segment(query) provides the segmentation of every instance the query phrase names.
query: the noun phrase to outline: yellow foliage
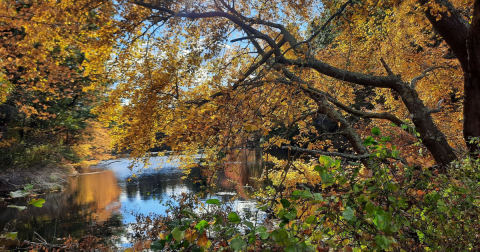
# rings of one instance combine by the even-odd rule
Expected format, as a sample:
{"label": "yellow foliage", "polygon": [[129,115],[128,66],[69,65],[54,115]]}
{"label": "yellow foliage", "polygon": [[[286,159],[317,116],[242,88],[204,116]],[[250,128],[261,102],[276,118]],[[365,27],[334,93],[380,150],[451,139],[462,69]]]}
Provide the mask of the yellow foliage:
{"label": "yellow foliage", "polygon": [[83,134],[84,134],[84,138],[78,143],[72,147],[77,156],[83,160],[76,165],[85,166],[96,165],[99,161],[111,159],[113,158],[112,153],[111,143],[111,139],[109,135],[108,129],[103,127],[99,122],[94,121],[90,121],[88,126]]}

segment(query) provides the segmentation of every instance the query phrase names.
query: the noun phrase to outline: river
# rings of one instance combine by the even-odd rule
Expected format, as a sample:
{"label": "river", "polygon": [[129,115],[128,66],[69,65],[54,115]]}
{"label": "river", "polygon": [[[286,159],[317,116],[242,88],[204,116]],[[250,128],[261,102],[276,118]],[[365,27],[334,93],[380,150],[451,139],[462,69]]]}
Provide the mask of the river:
{"label": "river", "polygon": [[[227,165],[225,170],[219,172],[215,182],[214,194],[207,194],[205,186],[209,184],[209,176],[198,169],[194,169],[185,179],[181,169],[182,164],[175,160],[167,163],[167,157],[157,157],[151,158],[152,165],[135,164],[132,168],[130,159],[122,158],[103,162],[96,166],[80,171],[79,176],[71,177],[66,190],[38,196],[0,202],[0,228],[18,232],[18,237],[20,241],[26,240],[35,241],[41,237],[49,242],[58,242],[60,238],[71,236],[77,238],[81,238],[87,235],[94,235],[111,236],[116,238],[115,244],[122,246],[129,246],[131,242],[128,238],[128,224],[136,221],[135,216],[139,214],[161,214],[165,213],[166,208],[162,203],[166,202],[171,196],[185,192],[201,195],[201,199],[216,198],[227,201],[234,197],[232,204],[237,212],[250,212],[255,210],[254,192],[260,185],[253,178],[262,176],[262,167],[261,152],[253,150],[239,150]],[[47,202],[40,208],[29,206],[24,212],[13,208],[7,208],[7,204],[24,205],[32,198],[44,198]],[[134,172],[136,177],[132,178]]]}

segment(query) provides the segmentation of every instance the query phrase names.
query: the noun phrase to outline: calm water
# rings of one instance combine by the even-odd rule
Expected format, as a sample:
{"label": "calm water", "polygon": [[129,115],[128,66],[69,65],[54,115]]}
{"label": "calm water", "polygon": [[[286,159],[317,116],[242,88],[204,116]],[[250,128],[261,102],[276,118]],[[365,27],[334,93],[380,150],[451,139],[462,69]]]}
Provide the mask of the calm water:
{"label": "calm water", "polygon": [[[202,173],[199,169],[194,169],[190,175],[184,179],[179,162],[168,162],[166,157],[152,158],[151,166],[136,165],[130,170],[131,162],[127,159],[118,159],[105,162],[94,168],[82,171],[79,176],[70,178],[66,191],[36,196],[47,200],[42,208],[36,208],[32,206],[21,212],[16,209],[5,207],[9,204],[26,205],[29,199],[19,199],[14,201],[0,202],[0,229],[6,228],[10,231],[17,231],[20,240],[34,240],[36,235],[34,231],[49,242],[59,238],[71,235],[78,238],[88,234],[107,235],[115,234],[120,236],[118,243],[123,244],[127,243],[125,231],[115,232],[116,228],[135,221],[135,214],[146,214],[150,213],[163,214],[166,209],[161,203],[168,200],[170,196],[184,192],[197,194],[206,192],[204,185],[208,184],[209,174]],[[237,154],[231,157],[226,169],[218,174],[215,184],[218,186],[214,189],[216,193],[203,196],[203,200],[210,198],[216,198],[226,201],[234,196],[238,197],[233,203],[239,212],[255,211],[255,203],[252,198],[255,189],[259,186],[253,178],[261,176],[262,172],[261,153],[251,150],[242,150]],[[134,172],[139,176],[129,181]],[[107,228],[101,228],[94,224],[101,224]]]}

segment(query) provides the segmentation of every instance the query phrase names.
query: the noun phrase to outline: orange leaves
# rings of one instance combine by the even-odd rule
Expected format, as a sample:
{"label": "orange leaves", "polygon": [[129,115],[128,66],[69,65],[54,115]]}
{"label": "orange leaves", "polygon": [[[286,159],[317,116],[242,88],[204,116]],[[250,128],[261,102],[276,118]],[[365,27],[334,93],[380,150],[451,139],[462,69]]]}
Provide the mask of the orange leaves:
{"label": "orange leaves", "polygon": [[[1,1],[0,6],[0,21],[2,25],[0,32],[2,36],[0,40],[0,58],[7,59],[0,62],[0,72],[6,76],[6,80],[11,82],[20,97],[27,98],[33,89],[38,96],[46,96],[47,99],[37,99],[33,98],[34,108],[29,108],[26,100],[19,98],[24,111],[30,111],[27,115],[49,116],[45,109],[40,111],[39,107],[49,107],[44,101],[54,101],[58,99],[69,98],[68,93],[64,96],[54,96],[59,92],[53,91],[55,87],[70,87],[75,94],[80,90],[71,88],[79,77],[88,77],[89,73],[94,73],[97,80],[101,81],[100,77],[104,72],[104,63],[110,56],[111,48],[113,40],[104,39],[99,46],[96,33],[108,30],[114,24],[107,25],[106,21],[112,18],[112,3],[106,2],[100,6],[95,4],[95,19],[89,18],[92,12],[88,11],[88,15],[77,15],[79,10],[75,7],[82,6],[83,10],[94,7],[89,0],[76,1],[66,0],[56,1],[47,0],[25,4],[15,1]],[[81,63],[90,72],[81,72]],[[89,29],[96,25],[98,29]],[[79,59],[87,54],[86,59]],[[89,76],[92,81],[95,76]],[[105,33],[106,38],[111,36]]]}
{"label": "orange leaves", "polygon": [[208,241],[209,241],[206,235],[206,232],[203,232],[203,233],[198,240],[197,243],[198,246],[203,247],[207,246]]}

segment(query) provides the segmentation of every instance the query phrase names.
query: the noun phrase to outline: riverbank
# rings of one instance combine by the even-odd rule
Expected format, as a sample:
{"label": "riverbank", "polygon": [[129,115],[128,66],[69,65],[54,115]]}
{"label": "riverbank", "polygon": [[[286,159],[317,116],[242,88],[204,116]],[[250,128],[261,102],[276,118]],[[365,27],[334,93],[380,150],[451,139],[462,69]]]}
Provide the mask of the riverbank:
{"label": "riverbank", "polygon": [[33,185],[33,190],[39,192],[60,191],[64,189],[68,182],[68,177],[76,172],[72,165],[68,164],[59,165],[57,164],[53,164],[40,167],[24,168],[13,168],[2,170],[0,172],[0,195],[5,195],[12,191],[22,189],[29,184]]}

